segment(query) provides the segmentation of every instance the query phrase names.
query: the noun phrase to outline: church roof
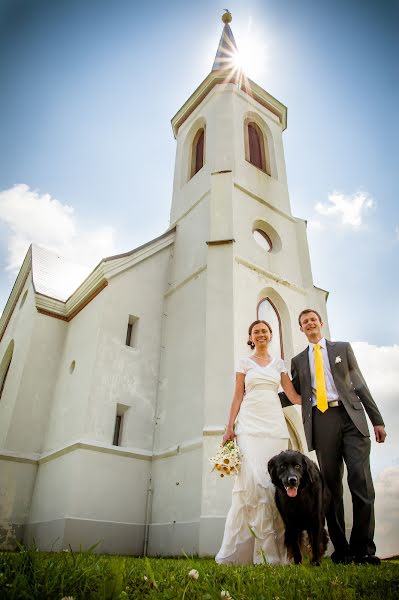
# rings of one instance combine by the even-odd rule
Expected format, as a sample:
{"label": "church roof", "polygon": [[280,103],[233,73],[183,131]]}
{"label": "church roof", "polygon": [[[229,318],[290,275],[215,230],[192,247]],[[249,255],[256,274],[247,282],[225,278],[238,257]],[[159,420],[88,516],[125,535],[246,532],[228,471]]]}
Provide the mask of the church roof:
{"label": "church roof", "polygon": [[225,23],[220,40],[214,62],[212,67],[212,71],[231,69],[234,62],[234,57],[238,52],[237,46],[231,29],[229,25],[232,19],[231,13],[227,9],[222,18],[223,22]]}
{"label": "church roof", "polygon": [[243,74],[236,59],[238,52],[237,46],[229,24],[232,20],[232,15],[227,11],[221,16],[224,26],[211,72],[208,75],[173,117],[171,122],[174,135],[176,139],[180,127],[201,103],[214,87],[221,84],[233,83],[243,92],[271,112],[279,119],[282,129],[286,129],[287,123],[287,107],[250,79]]}
{"label": "church roof", "polygon": [[27,278],[31,274],[35,297],[36,308],[38,312],[64,320],[69,321],[77,314],[99,293],[107,286],[110,279],[130,268],[170,245],[174,242],[176,227],[171,227],[166,232],[154,239],[126,253],[107,257],[101,260],[95,268],[80,265],[62,257],[56,252],[34,244],[29,247],[5,307],[0,317],[0,342],[4,334],[25,285]]}
{"label": "church roof", "polygon": [[62,257],[58,253],[32,243],[32,272],[33,284],[36,292],[55,299],[65,302],[92,271],[92,267],[80,265]]}

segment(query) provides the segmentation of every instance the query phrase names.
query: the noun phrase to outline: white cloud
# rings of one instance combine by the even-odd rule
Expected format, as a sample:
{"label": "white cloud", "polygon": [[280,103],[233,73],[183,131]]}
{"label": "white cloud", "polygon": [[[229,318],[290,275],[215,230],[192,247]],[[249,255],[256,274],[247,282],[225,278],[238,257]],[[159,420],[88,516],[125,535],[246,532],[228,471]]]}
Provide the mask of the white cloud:
{"label": "white cloud", "polygon": [[395,231],[396,237],[398,241],[399,239],[399,226],[396,226]]}
{"label": "white cloud", "polygon": [[399,467],[390,467],[381,472],[375,483],[376,497],[375,509],[376,527],[375,541],[378,552],[381,556],[388,556],[397,555],[399,551],[399,505],[398,501],[399,491]]}
{"label": "white cloud", "polygon": [[365,342],[356,342],[352,345],[360,367],[376,403],[383,417],[387,434],[386,441],[382,444],[377,444],[372,437],[371,464],[376,492],[376,502],[375,506],[376,522],[375,540],[377,547],[377,553],[382,556],[386,556],[399,553],[399,505],[397,500],[399,495],[399,437],[397,433],[399,429],[399,416],[397,396],[397,375],[399,371],[399,345],[380,347],[372,345]]}
{"label": "white cloud", "polygon": [[357,231],[362,225],[364,216],[369,210],[375,206],[375,202],[367,192],[357,192],[351,195],[347,195],[337,192],[329,194],[327,203],[318,202],[315,206],[316,213],[328,217],[336,217],[341,224],[349,226]]}
{"label": "white cloud", "polygon": [[90,231],[86,231],[79,228],[73,207],[63,204],[48,194],[42,194],[32,190],[26,184],[19,184],[0,192],[0,220],[10,229],[7,242],[8,252],[6,263],[6,269],[17,273],[31,241],[56,252],[62,256],[75,262],[94,266],[101,258],[111,255],[115,252],[114,238],[115,232],[112,227],[106,226]]}
{"label": "white cloud", "polygon": [[319,219],[309,219],[307,223],[307,227],[308,231],[316,231],[314,232],[322,231],[326,228],[324,226]]}

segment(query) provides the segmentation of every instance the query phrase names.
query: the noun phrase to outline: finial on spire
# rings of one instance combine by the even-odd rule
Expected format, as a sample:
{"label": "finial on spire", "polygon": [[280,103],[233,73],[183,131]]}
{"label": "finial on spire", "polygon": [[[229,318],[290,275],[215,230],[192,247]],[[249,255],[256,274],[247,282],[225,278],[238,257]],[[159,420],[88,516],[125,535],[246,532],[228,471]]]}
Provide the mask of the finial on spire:
{"label": "finial on spire", "polygon": [[222,22],[226,24],[230,23],[232,20],[232,15],[228,9],[224,9],[225,11],[225,12],[222,16]]}
{"label": "finial on spire", "polygon": [[232,20],[232,16],[228,9],[224,9],[226,12],[222,15],[222,19],[224,26],[215,59],[213,64],[212,71],[219,70],[230,70],[234,67],[235,57],[237,54],[237,48],[232,31],[229,24]]}

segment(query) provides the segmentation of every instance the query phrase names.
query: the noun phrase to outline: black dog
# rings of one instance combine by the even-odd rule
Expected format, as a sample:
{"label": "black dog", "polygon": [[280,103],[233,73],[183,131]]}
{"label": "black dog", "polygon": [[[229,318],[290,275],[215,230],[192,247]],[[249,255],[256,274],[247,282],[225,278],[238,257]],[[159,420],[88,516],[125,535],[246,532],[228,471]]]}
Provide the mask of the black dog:
{"label": "black dog", "polygon": [[300,452],[288,450],[284,451],[270,459],[268,468],[271,479],[276,488],[275,497],[277,506],[286,527],[285,536],[285,543],[289,557],[294,559],[295,565],[302,562],[301,544],[303,544],[303,532],[307,532],[312,552],[312,563],[318,566],[326,550],[328,536],[324,524],[325,519],[323,503],[323,483],[320,471],[316,464]]}

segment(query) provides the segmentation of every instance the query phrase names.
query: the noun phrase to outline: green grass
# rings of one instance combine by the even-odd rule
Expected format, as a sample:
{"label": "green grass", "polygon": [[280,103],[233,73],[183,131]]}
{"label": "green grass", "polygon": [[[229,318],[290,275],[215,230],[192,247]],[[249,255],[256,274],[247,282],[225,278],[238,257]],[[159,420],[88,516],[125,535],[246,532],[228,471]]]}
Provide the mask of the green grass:
{"label": "green grass", "polygon": [[[95,600],[162,599],[201,600],[220,600],[222,590],[228,590],[233,600],[342,600],[346,599],[393,600],[399,599],[399,560],[384,561],[380,567],[351,565],[347,566],[335,565],[328,559],[324,559],[321,567],[312,567],[308,562],[301,566],[282,566],[274,567],[267,565],[236,567],[216,565],[213,560],[185,557],[177,559],[148,559],[94,554],[92,549],[86,552],[41,553],[34,549],[21,549],[17,552],[0,552],[0,600],[60,600],[64,597],[72,597],[76,600],[91,599]],[[194,568],[200,573],[197,580],[189,579],[188,572]]]}

